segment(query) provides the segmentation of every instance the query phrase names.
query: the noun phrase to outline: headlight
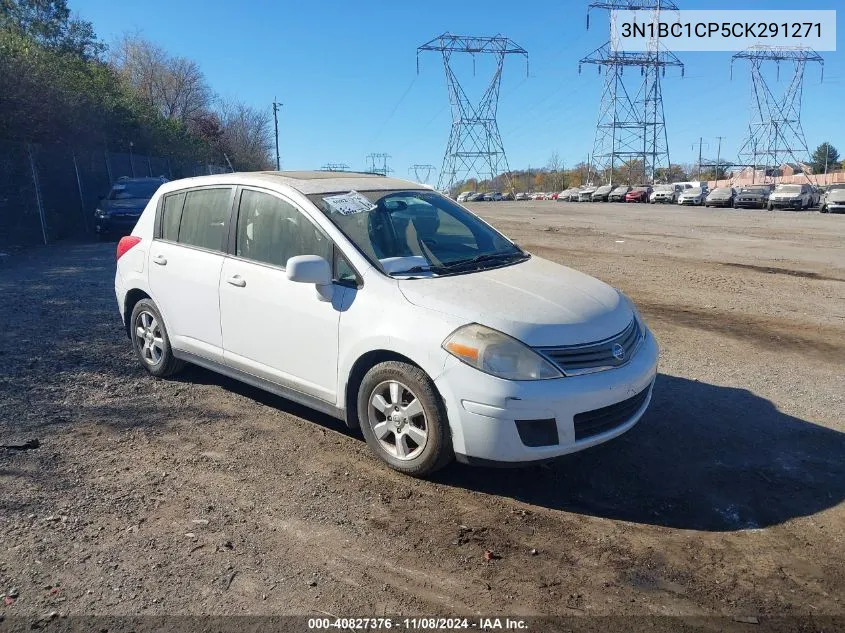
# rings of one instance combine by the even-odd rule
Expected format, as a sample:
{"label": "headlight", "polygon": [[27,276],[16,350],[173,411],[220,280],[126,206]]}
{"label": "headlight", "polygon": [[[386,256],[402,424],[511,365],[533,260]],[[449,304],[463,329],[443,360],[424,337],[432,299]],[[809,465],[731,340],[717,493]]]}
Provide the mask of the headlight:
{"label": "headlight", "polygon": [[553,365],[526,345],[500,332],[478,324],[470,324],[459,328],[445,339],[441,347],[463,362],[484,372],[500,378],[512,380],[536,380],[556,378],[563,376]]}
{"label": "headlight", "polygon": [[95,217],[102,219],[107,217],[107,213],[101,209],[97,208],[94,213]]}

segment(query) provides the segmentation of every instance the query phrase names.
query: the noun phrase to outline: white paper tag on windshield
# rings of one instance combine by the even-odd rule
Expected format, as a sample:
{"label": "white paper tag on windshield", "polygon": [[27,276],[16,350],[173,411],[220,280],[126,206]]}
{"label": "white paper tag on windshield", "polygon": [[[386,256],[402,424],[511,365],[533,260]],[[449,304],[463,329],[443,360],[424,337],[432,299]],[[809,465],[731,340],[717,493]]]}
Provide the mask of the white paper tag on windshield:
{"label": "white paper tag on windshield", "polygon": [[363,212],[370,211],[378,207],[363,195],[355,191],[350,191],[349,193],[330,196],[322,198],[330,212],[337,213],[344,215],[350,215]]}

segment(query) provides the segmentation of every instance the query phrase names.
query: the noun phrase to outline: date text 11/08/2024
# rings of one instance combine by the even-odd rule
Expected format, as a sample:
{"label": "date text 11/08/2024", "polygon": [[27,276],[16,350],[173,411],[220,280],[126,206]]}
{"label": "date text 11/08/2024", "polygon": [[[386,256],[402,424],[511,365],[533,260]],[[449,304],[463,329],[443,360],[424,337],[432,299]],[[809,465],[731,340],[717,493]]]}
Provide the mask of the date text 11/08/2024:
{"label": "date text 11/08/2024", "polygon": [[474,630],[483,631],[506,630],[528,630],[529,626],[526,620],[515,618],[448,618],[426,617],[400,618],[376,617],[374,618],[309,618],[307,625],[309,630],[329,630],[333,629],[348,630],[376,630],[399,629],[423,631],[448,630]]}

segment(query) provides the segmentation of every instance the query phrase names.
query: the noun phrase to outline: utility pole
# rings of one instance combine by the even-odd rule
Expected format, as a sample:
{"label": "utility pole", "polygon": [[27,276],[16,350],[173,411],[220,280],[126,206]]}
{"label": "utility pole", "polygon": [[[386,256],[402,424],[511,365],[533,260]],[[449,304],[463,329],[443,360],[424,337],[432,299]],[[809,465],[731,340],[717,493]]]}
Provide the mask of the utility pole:
{"label": "utility pole", "polygon": [[276,161],[276,170],[280,171],[279,137],[278,118],[278,110],[283,104],[276,101],[275,97],[272,106],[273,105],[274,124],[275,130],[275,139]]}
{"label": "utility pole", "polygon": [[703,141],[703,137],[700,137],[699,148],[698,171],[698,180],[701,181],[702,167],[702,153]]}
{"label": "utility pole", "polygon": [[720,174],[720,168],[721,164],[720,162],[721,156],[720,151],[721,153],[721,144],[724,137],[720,136],[716,138],[718,138],[717,160],[716,169],[716,187],[719,188]]}

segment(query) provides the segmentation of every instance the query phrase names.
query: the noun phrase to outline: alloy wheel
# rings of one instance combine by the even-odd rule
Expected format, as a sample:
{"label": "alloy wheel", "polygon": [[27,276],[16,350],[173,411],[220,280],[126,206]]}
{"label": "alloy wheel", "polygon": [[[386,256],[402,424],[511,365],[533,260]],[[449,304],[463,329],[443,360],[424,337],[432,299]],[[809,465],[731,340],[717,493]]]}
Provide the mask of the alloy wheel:
{"label": "alloy wheel", "polygon": [[414,459],[423,451],[428,441],[428,433],[429,427],[424,409],[419,399],[408,386],[394,380],[390,380],[378,384],[371,393],[368,402],[368,421],[376,439],[386,452],[397,459],[405,461]]}
{"label": "alloy wheel", "polygon": [[138,314],[135,325],[135,335],[143,360],[150,365],[156,365],[161,361],[164,354],[164,341],[161,326],[155,315],[147,311],[143,311]]}

